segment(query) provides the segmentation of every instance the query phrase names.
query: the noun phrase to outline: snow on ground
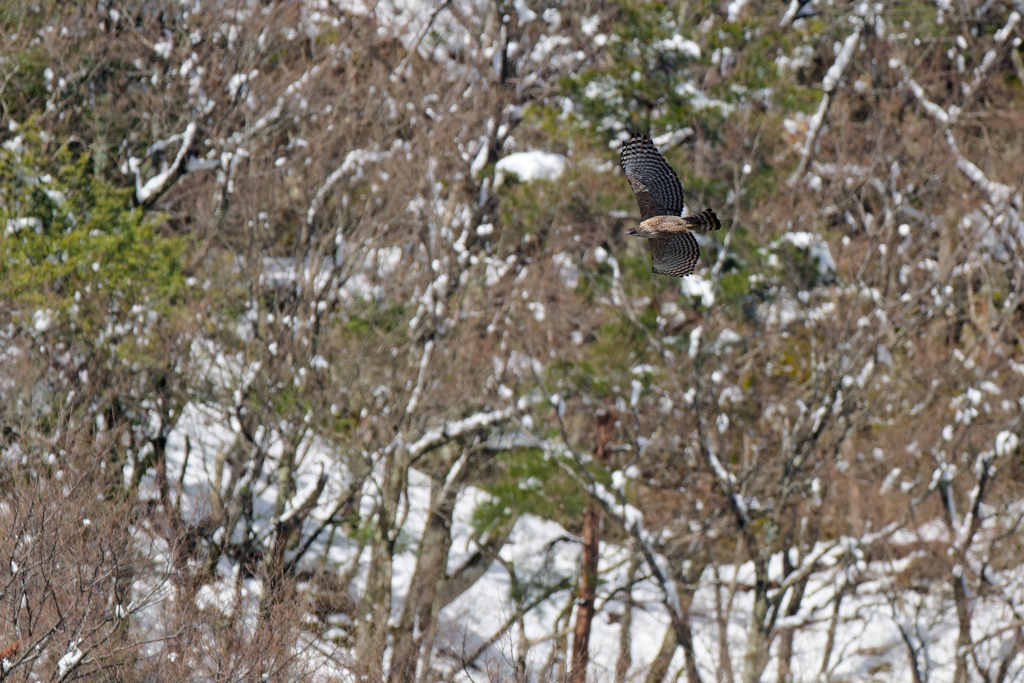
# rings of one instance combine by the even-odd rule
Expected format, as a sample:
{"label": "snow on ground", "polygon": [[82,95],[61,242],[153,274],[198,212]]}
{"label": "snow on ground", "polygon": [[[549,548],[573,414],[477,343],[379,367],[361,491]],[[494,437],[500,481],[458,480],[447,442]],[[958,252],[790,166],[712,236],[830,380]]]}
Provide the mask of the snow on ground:
{"label": "snow on ground", "polygon": [[[927,642],[932,681],[952,680],[956,634],[955,613],[943,597],[932,593],[910,599],[904,590],[895,604],[890,599],[892,565],[879,562],[852,568],[826,567],[813,576],[800,612],[790,623],[802,625],[794,644],[794,681],[817,680],[829,625],[834,609],[834,593],[844,582],[835,572],[860,572],[857,590],[844,596],[829,677],[832,681],[912,681],[901,626],[916,639]],[[192,523],[209,512],[208,498],[218,451],[230,447],[237,436],[224,416],[190,405],[168,441],[169,472],[177,479],[183,462],[185,434],[190,437],[191,451],[183,481],[182,512]],[[475,651],[502,627],[514,610],[509,598],[510,580],[506,568],[496,561],[476,584],[442,612],[438,630],[438,651],[463,654]],[[531,515],[522,516],[500,556],[516,570],[519,581],[555,582],[578,572],[579,541],[557,524]],[[609,592],[625,583],[628,560],[626,549],[605,543],[599,566],[605,580],[599,590],[598,615],[593,624],[591,651],[594,680],[611,680],[619,649],[619,625],[609,617],[622,613],[622,601],[608,600]],[[647,579],[635,585],[632,647],[633,671],[640,672],[654,661],[669,624],[656,584]],[[408,486],[408,518],[403,532],[413,541],[394,559],[394,618],[398,616],[415,567],[417,542],[425,524],[430,495],[430,478],[414,471]],[[293,503],[305,499],[323,469],[332,475],[313,517],[324,518],[338,499],[347,480],[343,467],[319,440],[303,444]],[[711,673],[719,666],[715,589],[711,570],[706,572],[692,605],[696,655],[702,670]],[[740,667],[747,626],[743,616],[751,613],[753,569],[750,563],[719,566],[724,595],[734,579],[738,588],[728,628],[735,669]],[[526,637],[540,641],[529,652],[529,665],[539,671],[549,655],[555,623],[568,602],[568,590],[558,591],[524,618]],[[472,514],[478,504],[488,499],[488,493],[469,487],[458,500],[452,527],[453,541],[449,570],[457,568],[474,550]],[[342,534],[336,534],[328,550],[324,533],[306,558],[312,564],[326,551],[328,566],[341,570],[353,560],[357,545]],[[516,630],[512,629],[476,662],[480,672],[505,670],[513,660]],[[198,599],[211,606],[222,602],[232,594],[232,569],[222,560],[223,580],[201,591]],[[1008,621],[1003,607],[978,600],[975,604],[977,629]],[[264,520],[263,531],[268,527],[277,490],[271,482],[258,490],[254,514]],[[933,525],[924,524],[918,533],[902,530],[897,541],[909,544],[934,536]],[[241,586],[242,594],[258,596],[259,586],[249,579]],[[682,653],[677,651],[670,677],[682,669]],[[335,643],[317,642],[316,651],[330,653]],[[763,680],[774,680],[776,663],[770,662]],[[347,624],[348,615],[334,615],[328,624]],[[780,574],[781,557],[772,560],[771,575]],[[366,495],[361,508],[368,514],[373,501]],[[1024,673],[1018,665],[1007,680]],[[271,449],[271,459],[281,451],[277,445]],[[152,471],[142,484],[152,486]],[[153,615],[138,617],[152,625]],[[317,521],[308,519],[307,533]]]}

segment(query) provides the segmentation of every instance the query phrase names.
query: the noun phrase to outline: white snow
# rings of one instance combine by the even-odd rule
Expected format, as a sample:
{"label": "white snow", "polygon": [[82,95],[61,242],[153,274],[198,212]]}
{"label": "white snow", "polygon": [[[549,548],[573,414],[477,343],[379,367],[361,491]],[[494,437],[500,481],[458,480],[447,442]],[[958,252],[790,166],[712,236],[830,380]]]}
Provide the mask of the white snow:
{"label": "white snow", "polygon": [[529,182],[535,180],[556,180],[564,173],[567,161],[565,156],[558,154],[534,150],[532,151],[511,154],[499,160],[495,167],[495,175],[494,186],[498,187],[503,183],[506,174],[514,174],[521,182]]}
{"label": "white snow", "polygon": [[79,639],[69,644],[66,654],[58,661],[58,675],[63,677],[69,673],[74,667],[78,665],[85,656],[85,654],[79,647],[82,641]]}
{"label": "white snow", "polygon": [[522,24],[529,23],[537,19],[537,14],[527,6],[525,0],[514,0],[514,6],[519,19],[519,23]]}
{"label": "white snow", "polygon": [[1009,15],[1005,25],[995,33],[994,37],[997,43],[1001,43],[1005,42],[1021,19],[1021,15],[1018,11],[1014,10]]}
{"label": "white snow", "polygon": [[812,233],[808,232],[788,232],[782,235],[782,239],[789,242],[800,249],[808,249],[813,244],[817,237]]}
{"label": "white snow", "polygon": [[55,322],[52,309],[41,309],[34,312],[33,317],[33,328],[38,332],[43,333],[52,328]]}
{"label": "white snow", "polygon": [[714,284],[711,280],[706,280],[699,274],[694,274],[681,278],[680,286],[682,294],[692,297],[700,297],[702,306],[709,307],[715,303]]}
{"label": "white snow", "polygon": [[840,80],[851,62],[852,58],[860,43],[860,29],[858,29],[845,39],[843,46],[834,63],[828,71],[822,83],[822,90],[827,93],[832,91]]}
{"label": "white snow", "polygon": [[136,195],[140,204],[145,204],[153,197],[162,192],[170,181],[175,175],[186,157],[195,137],[197,130],[196,122],[190,122],[181,137],[181,146],[173,162],[167,169],[156,175],[143,185],[140,173],[141,160],[131,158],[130,167],[136,178]]}
{"label": "white snow", "polygon": [[[819,274],[825,276],[836,271],[836,265],[827,241],[817,234],[804,231],[786,232],[780,237],[780,241],[788,242],[799,249],[808,250],[808,257],[817,260]],[[773,243],[772,248],[778,245]]]}
{"label": "white snow", "polygon": [[[914,607],[929,615],[930,624],[905,618],[910,612],[893,613],[888,597],[892,561],[882,558],[844,569],[839,558],[895,531],[891,528],[863,538],[842,538],[810,548],[799,570],[810,578],[800,611],[780,624],[798,629],[793,660],[794,680],[815,680],[837,593],[846,582],[847,570],[860,576],[842,601],[835,643],[835,653],[829,680],[869,680],[869,672],[884,664],[895,682],[909,681],[900,625],[927,645],[935,680],[946,681],[951,676],[956,635],[955,620],[937,593],[921,596]],[[513,609],[507,568],[495,561],[477,583],[439,614],[437,651],[473,652],[502,627]],[[177,480],[183,461],[185,433],[192,439],[192,454],[183,478],[182,515],[193,522],[208,513],[207,496],[213,458],[236,438],[219,416],[190,405],[168,443],[168,467]],[[548,584],[563,577],[571,580],[578,570],[580,546],[560,525],[528,514],[520,517],[500,557],[516,569],[518,581]],[[625,584],[629,549],[613,543],[602,543],[599,566],[602,576],[598,602],[602,609],[592,625],[591,646],[592,665],[599,676],[612,674],[618,655],[619,625],[606,616],[623,612],[622,594],[611,594]],[[633,587],[632,672],[642,672],[653,660],[670,625],[657,583],[648,577]],[[696,660],[703,676],[713,676],[717,661],[716,588],[711,572],[703,574],[692,604]],[[325,445],[312,441],[298,473],[295,501],[305,500],[323,467],[333,474],[309,525],[325,517],[348,479]],[[740,586],[728,624],[728,640],[733,653],[743,652],[752,600],[753,564],[749,562],[719,565],[719,574],[726,587],[733,580]],[[473,512],[490,497],[480,489],[467,488],[459,495],[452,521],[453,542],[448,569],[453,572],[477,550]],[[237,587],[233,569],[226,564],[219,569],[221,579],[200,589],[196,604],[205,609],[230,609],[237,592],[246,600],[258,601],[260,585],[248,578]],[[462,433],[495,424],[511,415],[510,410],[479,414],[429,430],[408,448],[413,455]],[[407,487],[408,511],[404,532],[414,539],[421,535],[431,500],[431,478],[412,469]],[[556,628],[556,620],[571,596],[568,590],[559,590],[524,617],[524,636],[541,640]],[[415,570],[417,550],[415,542],[394,557],[393,616],[402,608]],[[316,555],[326,553],[328,566],[341,568],[354,559],[359,546],[344,534],[337,534],[328,548],[323,537],[312,546]],[[926,521],[892,535],[892,544],[948,541],[950,535],[942,522]],[[485,649],[478,663],[490,671],[509,673],[516,639],[508,637]],[[980,598],[975,605],[978,625],[1006,623],[1005,606]],[[336,614],[327,619],[320,637],[328,641],[343,637],[351,626],[350,615]],[[259,518],[270,513],[277,490],[272,483],[257,495],[253,512]],[[72,644],[58,664],[63,674],[85,657],[77,642]],[[529,650],[528,665],[542,667],[551,645],[543,640]],[[1017,435],[1004,431],[996,437],[996,450],[1007,456],[1017,447]],[[735,479],[713,453],[711,462],[715,475],[731,490]],[[769,563],[770,580],[781,581],[782,555],[774,554]],[[743,513],[757,502],[733,493],[733,502]],[[615,511],[620,507],[612,493],[603,490],[602,496]],[[684,665],[678,652],[669,674],[673,677]],[[730,428],[724,412],[716,424],[721,431]],[[900,474],[894,468],[885,482],[893,487]],[[367,497],[361,506],[365,515],[373,507],[373,500]],[[694,328],[690,340],[698,345],[702,329]],[[639,520],[639,510],[623,510],[627,518]],[[649,375],[647,367],[635,366],[633,375]],[[534,363],[522,357],[515,364]]]}
{"label": "white snow", "polygon": [[690,334],[689,348],[688,353],[689,358],[694,359],[698,355],[699,351],[700,340],[703,332],[703,327],[699,325],[693,329]]}
{"label": "white snow", "polygon": [[153,45],[154,52],[163,59],[168,59],[172,53],[173,47],[173,43],[169,40],[163,40],[165,41],[158,42]]}
{"label": "white snow", "polygon": [[1003,430],[997,436],[995,442],[995,453],[1001,456],[1014,454],[1019,444],[1019,440],[1016,434]]}
{"label": "white snow", "polygon": [[742,341],[742,337],[735,332],[729,329],[725,329],[720,332],[718,336],[718,342],[719,346],[726,346],[738,344]]}
{"label": "white snow", "polygon": [[683,38],[680,34],[676,34],[671,38],[658,41],[654,44],[654,48],[664,51],[674,51],[698,60],[701,56],[701,51],[699,45],[695,42],[691,40]]}
{"label": "white snow", "polygon": [[694,133],[693,129],[689,127],[684,128],[671,131],[659,136],[653,137],[652,141],[660,152],[664,152],[680,144],[691,137]]}
{"label": "white snow", "polygon": [[31,217],[23,217],[25,218],[8,219],[6,225],[4,235],[9,236],[18,233],[25,228],[28,227],[38,231],[42,229],[42,223],[39,218]]}
{"label": "white snow", "polygon": [[733,23],[737,22],[741,17],[743,11],[749,0],[731,0],[727,7],[728,22]]}

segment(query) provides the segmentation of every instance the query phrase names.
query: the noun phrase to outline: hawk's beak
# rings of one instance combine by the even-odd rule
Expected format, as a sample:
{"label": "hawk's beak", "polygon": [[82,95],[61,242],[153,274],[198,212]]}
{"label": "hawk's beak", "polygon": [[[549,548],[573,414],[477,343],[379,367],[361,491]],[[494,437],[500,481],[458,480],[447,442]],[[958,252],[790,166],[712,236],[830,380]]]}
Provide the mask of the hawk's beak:
{"label": "hawk's beak", "polygon": [[637,228],[634,227],[629,229],[625,231],[624,235],[629,236],[639,236],[639,232]]}

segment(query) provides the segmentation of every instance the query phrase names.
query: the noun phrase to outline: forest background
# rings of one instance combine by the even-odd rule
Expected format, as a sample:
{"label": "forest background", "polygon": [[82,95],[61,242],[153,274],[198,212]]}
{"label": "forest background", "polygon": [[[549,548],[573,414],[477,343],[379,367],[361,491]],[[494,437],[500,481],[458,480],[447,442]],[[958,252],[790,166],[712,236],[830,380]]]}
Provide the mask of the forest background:
{"label": "forest background", "polygon": [[[5,1],[0,12],[0,680],[235,681],[812,681],[1019,681],[1024,675],[1024,462],[1018,449],[1024,406],[1024,224],[1021,219],[1024,137],[1021,7],[1006,0],[582,2],[547,0]],[[715,208],[724,228],[701,239],[699,272],[682,280],[652,275],[646,245],[621,238],[639,214],[616,157],[630,133],[649,133],[681,176],[692,209]]]}

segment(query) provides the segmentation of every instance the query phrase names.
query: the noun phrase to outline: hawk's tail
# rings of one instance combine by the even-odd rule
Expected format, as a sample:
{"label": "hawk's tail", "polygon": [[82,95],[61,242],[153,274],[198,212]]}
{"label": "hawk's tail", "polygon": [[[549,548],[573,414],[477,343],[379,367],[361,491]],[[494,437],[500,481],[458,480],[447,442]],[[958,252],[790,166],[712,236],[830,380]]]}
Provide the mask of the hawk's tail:
{"label": "hawk's tail", "polygon": [[720,221],[715,213],[710,209],[706,209],[700,213],[692,216],[684,217],[683,219],[688,228],[697,230],[708,231],[718,230],[722,227]]}

